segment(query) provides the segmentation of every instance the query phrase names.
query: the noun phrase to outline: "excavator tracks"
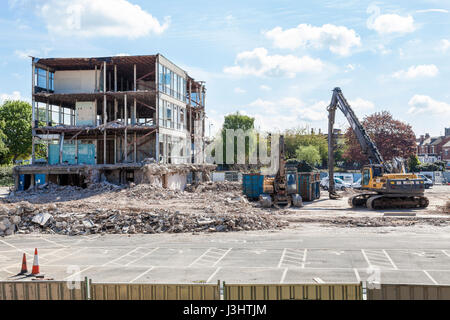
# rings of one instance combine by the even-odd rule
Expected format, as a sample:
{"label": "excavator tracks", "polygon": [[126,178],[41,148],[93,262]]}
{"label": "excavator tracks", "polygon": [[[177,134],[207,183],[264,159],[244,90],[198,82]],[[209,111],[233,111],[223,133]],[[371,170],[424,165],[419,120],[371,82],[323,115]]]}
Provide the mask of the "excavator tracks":
{"label": "excavator tracks", "polygon": [[399,195],[368,194],[360,194],[349,198],[349,205],[354,208],[361,207],[366,207],[371,210],[384,209],[393,209],[422,208],[426,208],[429,204],[429,199],[423,196]]}

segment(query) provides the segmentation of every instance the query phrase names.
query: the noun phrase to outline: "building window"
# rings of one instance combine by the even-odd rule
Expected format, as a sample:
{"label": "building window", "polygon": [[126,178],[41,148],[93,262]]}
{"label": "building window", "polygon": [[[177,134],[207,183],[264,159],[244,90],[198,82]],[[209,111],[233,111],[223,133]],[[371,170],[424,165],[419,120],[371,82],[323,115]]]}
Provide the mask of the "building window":
{"label": "building window", "polygon": [[53,72],[49,72],[48,87],[47,86],[47,71],[44,69],[35,67],[35,86],[38,88],[46,90],[53,91],[54,89],[54,74]]}
{"label": "building window", "polygon": [[161,64],[158,64],[159,80],[159,87],[158,85],[160,91],[165,93],[176,99],[181,101],[186,102],[186,80],[182,76],[178,74],[166,67]]}

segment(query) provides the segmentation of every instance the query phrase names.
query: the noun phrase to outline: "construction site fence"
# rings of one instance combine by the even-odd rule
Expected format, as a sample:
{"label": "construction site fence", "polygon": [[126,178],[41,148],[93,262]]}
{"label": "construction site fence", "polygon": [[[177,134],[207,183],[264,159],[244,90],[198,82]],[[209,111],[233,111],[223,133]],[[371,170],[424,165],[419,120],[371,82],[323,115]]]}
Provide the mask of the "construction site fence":
{"label": "construction site fence", "polygon": [[362,288],[361,284],[269,284],[265,285],[243,284],[224,284],[224,300],[362,300]]}
{"label": "construction site fence", "polygon": [[136,284],[108,284],[96,283],[90,285],[91,291],[91,299],[94,300],[220,300],[220,288],[219,284]]}
{"label": "construction site fence", "polygon": [[145,284],[123,283],[94,283],[86,277],[85,281],[74,282],[62,281],[8,281],[0,282],[0,300],[450,300],[450,286],[423,285],[383,284],[375,288],[367,288],[367,284],[363,282],[358,284],[228,284],[220,281],[216,284]]}

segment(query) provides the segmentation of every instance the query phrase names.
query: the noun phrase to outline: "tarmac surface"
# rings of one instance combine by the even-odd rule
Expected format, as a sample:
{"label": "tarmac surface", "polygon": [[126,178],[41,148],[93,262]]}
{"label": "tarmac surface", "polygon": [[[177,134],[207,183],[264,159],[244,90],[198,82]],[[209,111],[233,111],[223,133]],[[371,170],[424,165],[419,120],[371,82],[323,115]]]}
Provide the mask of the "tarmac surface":
{"label": "tarmac surface", "polygon": [[275,231],[261,231],[203,234],[107,235],[74,236],[44,235],[18,235],[0,238],[0,280],[30,280],[30,278],[13,277],[19,272],[23,253],[27,253],[28,271],[32,268],[34,248],[38,248],[40,269],[47,279],[62,280],[81,280],[86,276],[97,282],[148,283],[215,283],[219,280],[234,283],[355,283],[374,279],[378,282],[398,284],[429,284],[450,285],[450,227],[416,226],[410,227],[356,228],[324,227],[320,225],[309,224],[300,229]]}

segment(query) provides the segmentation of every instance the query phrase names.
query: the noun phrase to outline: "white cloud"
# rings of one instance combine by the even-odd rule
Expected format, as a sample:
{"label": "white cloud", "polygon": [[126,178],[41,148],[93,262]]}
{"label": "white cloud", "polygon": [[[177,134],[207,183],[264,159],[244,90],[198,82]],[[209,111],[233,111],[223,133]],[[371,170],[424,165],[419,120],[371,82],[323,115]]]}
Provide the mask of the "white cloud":
{"label": "white cloud", "polygon": [[438,68],[433,64],[429,65],[422,65],[412,66],[406,70],[400,70],[394,73],[393,73],[392,77],[394,78],[401,79],[414,79],[424,77],[435,77],[439,72]]}
{"label": "white cloud", "polygon": [[326,108],[328,103],[324,101],[317,102],[311,105],[307,105],[299,99],[294,97],[287,97],[278,101],[264,100],[260,98],[245,106],[239,109],[246,114],[255,118],[255,125],[263,130],[271,131],[284,130],[308,124],[314,123],[316,124],[321,123],[327,119],[327,115]]}
{"label": "white cloud", "polygon": [[345,71],[346,73],[349,72],[354,71],[356,67],[354,64],[348,64],[346,67]]}
{"label": "white cloud", "polygon": [[30,59],[30,56],[36,57],[40,53],[36,50],[15,50],[15,55],[21,59]]}
{"label": "white cloud", "polygon": [[439,44],[439,50],[443,52],[447,52],[447,51],[450,47],[450,40],[446,39],[442,39]]}
{"label": "white cloud", "polygon": [[411,99],[408,104],[411,108],[407,112],[414,115],[421,114],[433,114],[437,115],[450,117],[450,104],[443,102],[437,101],[428,96],[424,95],[414,95]]}
{"label": "white cloud", "polygon": [[270,91],[273,89],[269,86],[265,85],[260,85],[260,89],[264,91]]}
{"label": "white cloud", "polygon": [[449,11],[445,9],[426,9],[422,10],[418,10],[415,12],[420,13],[425,13],[436,12],[445,13],[449,13]]}
{"label": "white cloud", "polygon": [[280,27],[277,27],[265,33],[265,36],[273,41],[276,47],[286,49],[295,49],[301,47],[306,47],[321,48],[326,47],[332,52],[341,55],[348,55],[352,47],[357,47],[361,45],[361,40],[360,38],[353,29],[349,29],[343,26],[338,26],[330,24],[326,24],[320,27],[316,27],[308,24],[301,24],[294,28],[284,30]]}
{"label": "white cloud", "polygon": [[224,68],[224,72],[233,75],[243,75],[266,76],[274,77],[279,76],[286,76],[292,79],[297,73],[306,72],[319,72],[324,68],[324,63],[319,59],[314,59],[308,56],[299,57],[292,55],[268,55],[268,51],[264,48],[256,48],[251,51],[245,51],[238,54],[235,62],[235,66]]}
{"label": "white cloud", "polygon": [[238,87],[234,89],[234,92],[239,94],[243,94],[246,93],[246,90],[242,89]]}
{"label": "white cloud", "polygon": [[48,29],[50,33],[66,37],[70,36],[93,37],[99,36],[136,38],[146,36],[150,34],[162,34],[168,27],[170,18],[166,18],[165,22],[161,23],[149,13],[145,11],[139,6],[124,0],[49,0],[39,7],[39,13],[45,21]]}
{"label": "white cloud", "polygon": [[402,16],[397,14],[380,14],[380,10],[379,7],[373,5],[368,7],[367,13],[372,14],[367,21],[367,26],[368,28],[376,31],[380,34],[384,34],[397,33],[401,34],[408,33],[415,31],[414,19],[411,15],[406,16]]}
{"label": "white cloud", "polygon": [[7,101],[10,100],[26,100],[21,97],[21,93],[19,91],[15,91],[11,94],[9,94],[3,93],[5,94],[0,94],[0,104],[2,104]]}
{"label": "white cloud", "polygon": [[374,103],[370,101],[362,99],[363,98],[357,98],[354,100],[349,100],[349,103],[353,110],[363,112],[374,109],[375,107]]}

